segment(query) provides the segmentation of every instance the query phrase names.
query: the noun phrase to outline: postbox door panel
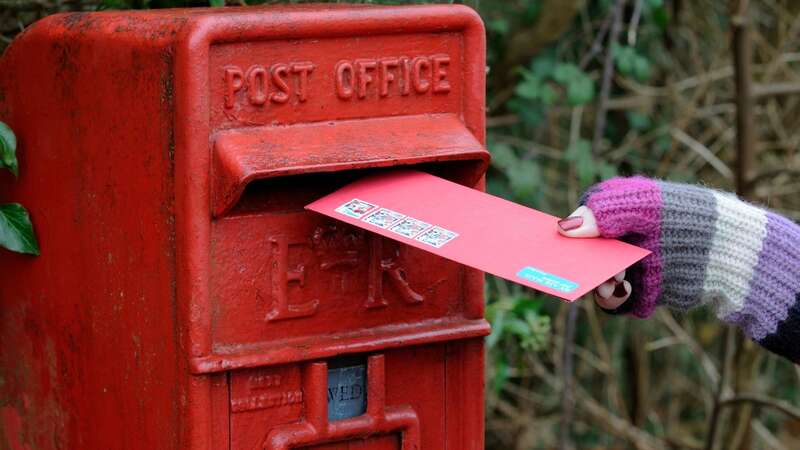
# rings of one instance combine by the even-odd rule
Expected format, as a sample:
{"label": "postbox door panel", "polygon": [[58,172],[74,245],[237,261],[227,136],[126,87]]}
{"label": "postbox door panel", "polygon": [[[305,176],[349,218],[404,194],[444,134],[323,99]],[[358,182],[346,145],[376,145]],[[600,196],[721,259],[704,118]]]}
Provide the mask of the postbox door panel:
{"label": "postbox door panel", "polygon": [[404,323],[460,315],[463,308],[460,286],[461,265],[312,213],[300,212],[232,217],[220,221],[215,225],[222,239],[213,243],[213,263],[221,268],[213,278],[213,292],[216,308],[212,324],[215,345],[222,351],[243,345],[282,341],[302,330],[303,336],[328,335],[397,323]]}
{"label": "postbox door panel", "polygon": [[[408,443],[419,442],[422,449],[446,449],[446,419],[450,411],[458,411],[458,405],[448,403],[446,384],[448,363],[458,365],[462,355],[458,354],[448,356],[447,344],[405,348],[369,355],[363,360],[367,373],[362,388],[346,390],[343,395],[365,395],[367,407],[363,414],[338,420],[330,420],[327,406],[335,392],[331,392],[327,377],[328,364],[324,361],[300,363],[281,366],[235,371],[230,374],[230,431],[231,449],[239,450],[259,448],[278,449],[277,444],[288,438],[298,440],[289,443],[287,448],[379,450],[409,448],[399,446],[404,440]],[[314,418],[314,409],[321,398],[324,416],[319,423]],[[321,364],[322,376],[317,379],[314,370]],[[374,364],[380,364],[380,370],[374,368]],[[314,431],[307,430],[310,425],[315,427]]]}

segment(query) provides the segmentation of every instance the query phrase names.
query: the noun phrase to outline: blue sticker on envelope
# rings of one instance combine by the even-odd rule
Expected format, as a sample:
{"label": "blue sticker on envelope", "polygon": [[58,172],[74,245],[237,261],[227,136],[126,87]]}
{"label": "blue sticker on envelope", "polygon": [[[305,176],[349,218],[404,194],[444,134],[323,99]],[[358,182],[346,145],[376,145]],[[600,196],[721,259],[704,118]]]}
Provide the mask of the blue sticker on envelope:
{"label": "blue sticker on envelope", "polygon": [[553,274],[542,271],[533,267],[527,266],[518,272],[516,276],[563,293],[570,293],[580,286],[576,283]]}

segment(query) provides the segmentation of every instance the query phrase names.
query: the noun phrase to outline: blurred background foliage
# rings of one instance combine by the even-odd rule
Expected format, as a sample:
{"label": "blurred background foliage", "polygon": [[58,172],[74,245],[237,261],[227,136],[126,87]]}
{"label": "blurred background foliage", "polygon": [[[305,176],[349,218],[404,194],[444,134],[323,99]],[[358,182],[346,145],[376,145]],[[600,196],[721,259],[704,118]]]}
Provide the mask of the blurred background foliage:
{"label": "blurred background foliage", "polygon": [[[671,180],[697,182],[739,192],[794,219],[800,218],[800,72],[800,0],[711,1],[707,0],[474,0],[464,2],[478,10],[485,20],[488,40],[488,145],[494,157],[487,182],[490,192],[562,216],[572,211],[582,190],[596,181],[621,174],[641,173]],[[702,309],[682,316],[663,310],[647,321],[605,315],[589,300],[572,307],[494,278],[487,280],[487,315],[494,329],[487,341],[487,449],[607,448],[668,449],[800,449],[800,420],[796,406],[800,401],[800,369],[749,344]],[[292,1],[232,0],[61,0],[0,0],[0,45],[5,46],[25,25],[57,11],[192,6],[239,6],[266,3],[301,3]],[[746,31],[748,50],[732,45],[737,30]],[[743,128],[755,138],[737,146],[737,110],[740,135]],[[752,167],[736,164],[744,147]],[[433,3],[425,1],[374,1],[383,4]],[[747,184],[738,176],[747,169]]]}

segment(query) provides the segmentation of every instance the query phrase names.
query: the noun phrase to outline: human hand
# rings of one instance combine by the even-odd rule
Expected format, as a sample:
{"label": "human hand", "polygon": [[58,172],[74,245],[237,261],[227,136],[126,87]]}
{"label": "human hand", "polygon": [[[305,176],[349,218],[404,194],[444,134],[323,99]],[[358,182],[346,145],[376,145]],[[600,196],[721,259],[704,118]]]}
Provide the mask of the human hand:
{"label": "human hand", "polygon": [[[625,279],[626,271],[622,271],[596,288],[594,292],[594,297],[597,304],[601,307],[608,310],[614,310],[620,307],[625,301],[629,299],[632,293],[632,287],[630,282]],[[592,238],[601,236],[594,213],[587,206],[581,206],[568,217],[558,222],[558,232],[564,236],[574,238]]]}
{"label": "human hand", "polygon": [[606,310],[616,314],[629,314],[642,318],[649,317],[654,311],[662,297],[663,271],[661,240],[662,230],[662,202],[660,186],[656,181],[640,177],[608,179],[591,187],[581,198],[581,207],[559,224],[566,236],[582,238],[597,237],[619,239],[650,251],[651,254],[601,286],[596,293],[598,304]]}

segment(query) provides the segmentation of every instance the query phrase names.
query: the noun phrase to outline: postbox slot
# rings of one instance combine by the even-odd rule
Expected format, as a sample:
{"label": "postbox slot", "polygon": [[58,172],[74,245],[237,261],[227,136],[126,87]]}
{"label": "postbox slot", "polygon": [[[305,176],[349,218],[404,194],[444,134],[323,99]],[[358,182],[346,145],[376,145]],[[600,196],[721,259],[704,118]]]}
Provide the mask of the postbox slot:
{"label": "postbox slot", "polygon": [[[278,213],[302,211],[306,205],[362,177],[396,169],[397,167],[388,168],[372,168],[321,173],[314,173],[283,177],[270,178],[253,181],[247,185],[239,200],[226,215],[233,215],[255,213]],[[475,174],[481,172],[482,160],[471,160],[398,166],[427,172],[460,184],[471,186],[477,181]]]}
{"label": "postbox slot", "polygon": [[469,186],[474,186],[488,167],[489,154],[456,115],[449,114],[433,114],[267,127],[227,130],[217,133],[214,140],[214,160],[212,172],[212,211],[217,218],[233,210],[246,211],[261,207],[273,211],[289,211],[302,209],[305,204],[356,178],[380,169],[412,166]]}

